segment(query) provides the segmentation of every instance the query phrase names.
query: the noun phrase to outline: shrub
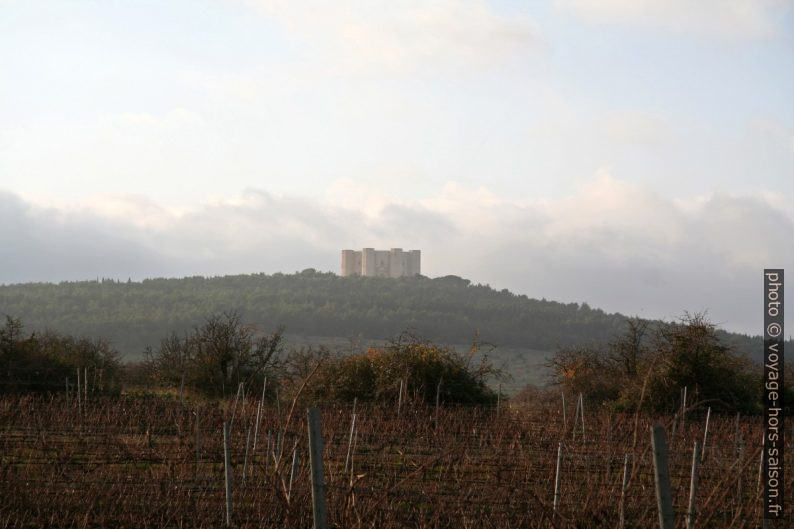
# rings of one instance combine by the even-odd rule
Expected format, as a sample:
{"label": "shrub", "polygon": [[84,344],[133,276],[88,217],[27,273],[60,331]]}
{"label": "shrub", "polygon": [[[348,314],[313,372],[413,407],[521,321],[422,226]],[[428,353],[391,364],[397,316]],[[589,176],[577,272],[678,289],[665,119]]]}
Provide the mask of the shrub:
{"label": "shrub", "polygon": [[118,359],[119,355],[106,341],[74,337],[53,332],[35,333],[26,336],[23,332],[24,327],[19,319],[6,316],[5,324],[0,329],[0,391],[6,392],[25,391],[60,391],[65,389],[67,377],[72,387],[76,387],[77,368],[81,369],[81,377],[87,372],[89,379],[89,391],[115,392],[120,390],[121,367]]}
{"label": "shrub", "polygon": [[501,375],[484,356],[475,364],[471,363],[479,349],[475,343],[469,355],[463,355],[451,348],[429,343],[415,337],[403,335],[385,347],[369,348],[366,352],[330,359],[318,374],[310,389],[311,397],[318,400],[334,400],[351,401],[355,398],[364,401],[393,401],[397,399],[401,381],[404,386],[404,396],[430,404],[435,403],[437,390],[441,402],[449,404],[492,404],[496,402],[496,395],[486,384],[488,377]]}
{"label": "shrub", "polygon": [[581,392],[594,401],[612,406],[616,409],[633,410],[640,406],[659,411],[676,409],[681,403],[681,388],[688,387],[688,403],[710,405],[715,411],[752,413],[760,411],[760,370],[747,358],[739,355],[720,341],[716,327],[706,319],[704,314],[685,314],[679,321],[663,324],[649,332],[648,323],[638,319],[628,320],[626,334],[618,337],[603,350],[591,347],[565,348],[557,350],[550,363],[553,381],[574,393]]}

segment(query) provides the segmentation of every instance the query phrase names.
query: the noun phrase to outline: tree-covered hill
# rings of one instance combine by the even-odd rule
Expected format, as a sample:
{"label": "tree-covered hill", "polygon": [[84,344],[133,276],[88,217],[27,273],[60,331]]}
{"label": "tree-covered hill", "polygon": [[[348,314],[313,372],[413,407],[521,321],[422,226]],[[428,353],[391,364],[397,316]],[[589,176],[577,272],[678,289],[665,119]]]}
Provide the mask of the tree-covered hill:
{"label": "tree-covered hill", "polygon": [[[205,278],[149,279],[140,282],[108,280],[75,282],[18,284],[0,286],[0,312],[21,319],[28,331],[47,329],[78,335],[106,338],[124,354],[139,353],[148,345],[155,346],[172,331],[185,332],[204,322],[209,315],[223,311],[235,310],[248,322],[264,332],[283,324],[289,334],[337,337],[359,336],[376,339],[388,339],[408,329],[428,340],[455,344],[468,343],[478,331],[481,340],[492,344],[550,351],[558,347],[609,341],[624,330],[625,317],[574,303],[568,304],[530,298],[451,276],[432,279],[420,276],[412,278],[388,278],[340,277],[334,274],[306,270],[295,274],[256,274]],[[762,345],[757,339],[723,333],[724,339],[756,358]]]}

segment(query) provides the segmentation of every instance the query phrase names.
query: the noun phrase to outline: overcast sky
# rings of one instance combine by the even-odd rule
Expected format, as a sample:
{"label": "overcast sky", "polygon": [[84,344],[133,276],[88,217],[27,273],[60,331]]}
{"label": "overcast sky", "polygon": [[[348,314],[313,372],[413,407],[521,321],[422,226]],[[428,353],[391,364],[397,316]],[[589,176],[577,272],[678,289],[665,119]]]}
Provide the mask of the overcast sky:
{"label": "overcast sky", "polygon": [[763,267],[794,267],[794,2],[788,0],[347,1],[261,0],[78,1],[0,0],[0,283],[292,271],[309,267],[337,271],[340,248],[421,248],[425,275],[453,274],[534,297],[579,302],[628,314],[670,319],[686,311],[708,310],[712,320],[731,330],[760,334]]}

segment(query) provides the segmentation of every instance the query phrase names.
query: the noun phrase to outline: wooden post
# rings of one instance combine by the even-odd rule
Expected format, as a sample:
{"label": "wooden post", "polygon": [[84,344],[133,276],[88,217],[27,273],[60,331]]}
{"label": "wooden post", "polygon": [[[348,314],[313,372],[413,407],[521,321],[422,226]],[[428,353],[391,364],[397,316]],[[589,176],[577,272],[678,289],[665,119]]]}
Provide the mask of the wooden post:
{"label": "wooden post", "polygon": [[232,486],[231,463],[230,451],[229,428],[227,422],[224,421],[223,426],[224,452],[225,485],[226,509],[226,526],[230,527],[232,523]]}
{"label": "wooden post", "polygon": [[707,414],[705,424],[703,442],[701,454],[701,462],[705,461],[706,446],[708,431],[710,416],[710,407],[708,407]]}
{"label": "wooden post", "polygon": [[313,529],[327,529],[327,517],[325,491],[325,485],[323,467],[323,443],[319,411],[315,408],[310,408],[307,413],[308,423],[308,431],[312,489],[313,525]]}
{"label": "wooden post", "polygon": [[185,376],[184,371],[181,376],[180,389],[179,396],[181,405],[184,406],[184,390]]}
{"label": "wooden post", "polygon": [[561,459],[562,457],[562,444],[560,441],[558,444],[558,449],[557,458],[554,488],[553,510],[556,514],[559,506],[561,493],[560,488]]}
{"label": "wooden post", "polygon": [[671,492],[667,450],[664,427],[658,425],[651,426],[651,440],[653,452],[655,484],[659,515],[660,529],[674,529],[674,521]]}
{"label": "wooden post", "polygon": [[501,396],[502,388],[502,384],[500,383],[498,388],[497,401],[497,407],[496,411],[497,413],[497,417],[499,417],[500,412]]}
{"label": "wooden post", "polygon": [[622,480],[621,495],[620,503],[619,508],[619,528],[624,529],[625,525],[625,504],[626,494],[628,482],[628,466],[629,456],[627,452],[624,456],[624,463]]}
{"label": "wooden post", "polygon": [[68,408],[69,402],[69,397],[70,399],[69,390],[69,381],[68,377],[65,378],[66,384],[65,388],[66,390],[66,404]]}
{"label": "wooden post", "polygon": [[83,385],[84,393],[84,403],[88,404],[87,403],[87,397],[88,393],[87,386],[88,386],[87,381],[88,380],[87,373],[87,367],[84,367]]}
{"label": "wooden post", "polygon": [[690,487],[689,500],[686,521],[687,529],[693,529],[696,515],[695,508],[695,499],[697,491],[699,456],[699,445],[697,441],[694,441],[694,446],[691,471]]}

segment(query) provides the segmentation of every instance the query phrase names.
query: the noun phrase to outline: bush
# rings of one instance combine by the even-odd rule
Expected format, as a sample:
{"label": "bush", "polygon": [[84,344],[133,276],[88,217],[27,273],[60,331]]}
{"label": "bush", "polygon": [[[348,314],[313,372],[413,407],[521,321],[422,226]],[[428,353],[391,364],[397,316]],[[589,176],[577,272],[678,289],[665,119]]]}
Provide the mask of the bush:
{"label": "bush", "polygon": [[685,314],[679,321],[663,324],[648,333],[648,323],[638,319],[628,320],[627,332],[613,341],[605,350],[593,348],[564,348],[557,351],[551,361],[554,382],[573,392],[581,392],[594,401],[607,404],[617,409],[635,410],[639,407],[660,411],[677,409],[681,403],[681,389],[688,387],[688,403],[708,405],[716,411],[751,413],[760,411],[761,376],[758,367],[745,357],[737,355],[731,348],[721,343],[715,326],[702,314]]}
{"label": "bush", "polygon": [[72,388],[76,388],[77,369],[80,368],[80,376],[88,375],[90,391],[115,392],[120,390],[121,367],[118,358],[118,353],[105,340],[94,340],[47,332],[25,336],[23,332],[24,327],[19,319],[6,316],[5,324],[0,329],[0,391],[5,392],[28,391],[65,391],[67,377]]}
{"label": "bush", "polygon": [[383,348],[369,348],[366,352],[343,357],[329,358],[317,375],[309,390],[313,400],[332,400],[351,401],[356,398],[362,401],[397,401],[401,381],[404,386],[404,395],[408,398],[430,404],[435,403],[437,390],[441,402],[449,404],[477,405],[496,403],[496,393],[486,386],[487,378],[501,375],[488,361],[486,357],[481,357],[476,365],[471,362],[480,349],[475,343],[469,355],[463,355],[450,348],[429,343],[412,336],[404,335]]}

